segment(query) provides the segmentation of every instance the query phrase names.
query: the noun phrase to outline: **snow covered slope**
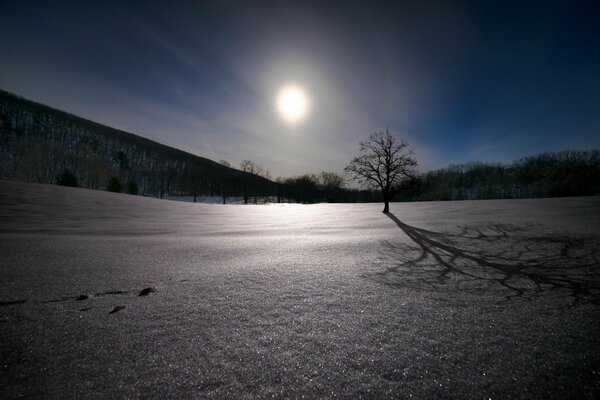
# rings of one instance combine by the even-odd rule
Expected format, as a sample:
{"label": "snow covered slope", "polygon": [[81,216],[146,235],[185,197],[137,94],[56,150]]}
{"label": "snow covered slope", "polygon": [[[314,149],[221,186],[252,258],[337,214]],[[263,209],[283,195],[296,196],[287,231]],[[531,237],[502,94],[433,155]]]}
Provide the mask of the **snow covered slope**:
{"label": "snow covered slope", "polygon": [[174,202],[89,190],[2,181],[0,187],[0,398],[139,398],[257,398],[261,397],[424,398],[593,398],[600,395],[600,198],[581,198],[392,204],[392,216],[381,214],[381,204],[223,206]]}

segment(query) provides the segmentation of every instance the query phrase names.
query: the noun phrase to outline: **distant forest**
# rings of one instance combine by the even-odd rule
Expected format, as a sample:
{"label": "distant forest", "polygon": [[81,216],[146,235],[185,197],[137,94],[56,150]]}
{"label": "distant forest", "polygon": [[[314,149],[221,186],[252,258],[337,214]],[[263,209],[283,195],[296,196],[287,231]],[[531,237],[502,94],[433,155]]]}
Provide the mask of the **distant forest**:
{"label": "distant forest", "polygon": [[563,151],[556,153],[550,152],[523,158],[510,164],[473,162],[467,164],[453,165],[443,169],[428,172],[412,180],[405,181],[398,190],[397,200],[411,201],[456,200],[556,197],[600,195],[600,150],[590,151]]}
{"label": "distant forest", "polygon": [[[332,171],[273,180],[257,165],[246,159],[237,170],[224,161],[218,163],[132,134],[105,126],[22,98],[0,90],[0,178],[80,187],[158,197],[178,195],[196,197],[203,195],[221,196],[225,204],[227,197],[244,197],[247,203],[268,201],[312,203],[317,202],[358,202],[381,201],[381,195],[376,192],[344,188],[344,177]],[[525,158],[508,165],[476,162],[428,172],[403,182],[396,190],[395,201],[417,201],[600,195],[600,151],[567,151],[543,154]]]}
{"label": "distant forest", "polygon": [[204,194],[222,196],[224,200],[230,196],[277,196],[278,184],[253,173],[241,171],[141,137],[136,135],[108,127],[19,97],[0,90],[0,177],[34,182],[66,185],[159,197],[178,194],[196,196]]}

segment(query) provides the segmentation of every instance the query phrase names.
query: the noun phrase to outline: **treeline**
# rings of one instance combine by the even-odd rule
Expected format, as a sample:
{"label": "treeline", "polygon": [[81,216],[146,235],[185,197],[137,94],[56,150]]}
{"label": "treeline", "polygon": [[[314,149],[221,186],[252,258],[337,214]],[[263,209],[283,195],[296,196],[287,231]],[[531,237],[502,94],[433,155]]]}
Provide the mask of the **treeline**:
{"label": "treeline", "polygon": [[398,189],[397,201],[463,200],[517,198],[530,198],[576,196],[600,195],[600,150],[572,151],[550,152],[523,158],[510,164],[488,163],[476,162],[458,165],[453,165],[443,169],[428,172],[414,179],[406,181]]}
{"label": "treeline", "polygon": [[276,182],[280,183],[278,195],[280,202],[311,203],[318,203],[322,202],[335,203],[377,202],[381,201],[381,194],[376,191],[361,190],[348,188],[344,187],[344,177],[334,172],[323,172],[317,175],[315,174],[305,174],[300,176],[288,178],[278,178]]}
{"label": "treeline", "polygon": [[158,143],[130,133],[107,127],[43,105],[29,101],[4,91],[0,91],[0,177],[42,183],[59,184],[104,190],[119,191],[162,198],[166,195],[222,195],[224,203],[227,196],[264,197],[277,195],[279,185],[255,173],[235,169]]}

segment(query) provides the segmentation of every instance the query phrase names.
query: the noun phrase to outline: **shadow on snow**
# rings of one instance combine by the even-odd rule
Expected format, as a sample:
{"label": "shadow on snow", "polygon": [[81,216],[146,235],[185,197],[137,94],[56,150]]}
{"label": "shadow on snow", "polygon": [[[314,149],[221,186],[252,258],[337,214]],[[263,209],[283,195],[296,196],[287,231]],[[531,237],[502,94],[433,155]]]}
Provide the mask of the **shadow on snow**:
{"label": "shadow on snow", "polygon": [[493,224],[482,227],[461,227],[458,233],[434,232],[405,224],[391,213],[385,214],[417,245],[384,242],[377,263],[378,271],[364,276],[392,287],[410,287],[437,290],[441,285],[450,283],[459,290],[476,292],[491,289],[493,285],[506,291],[505,300],[520,298],[530,300],[534,295],[555,291],[565,294],[571,298],[571,306],[583,303],[600,304],[600,252],[597,240],[552,235],[542,236],[532,236],[522,227],[499,224]]}

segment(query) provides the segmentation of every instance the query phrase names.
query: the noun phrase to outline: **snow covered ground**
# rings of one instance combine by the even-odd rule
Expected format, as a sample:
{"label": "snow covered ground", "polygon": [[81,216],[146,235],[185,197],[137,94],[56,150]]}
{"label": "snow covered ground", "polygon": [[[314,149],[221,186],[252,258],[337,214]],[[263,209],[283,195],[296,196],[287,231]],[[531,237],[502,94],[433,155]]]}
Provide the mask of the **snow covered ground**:
{"label": "snow covered ground", "polygon": [[0,188],[0,398],[254,398],[265,397],[300,398],[599,398],[600,386],[600,198],[471,201],[392,204],[390,217],[381,213],[382,204],[248,205],[193,204],[88,190],[3,181]]}
{"label": "snow covered ground", "polygon": [[[223,200],[221,196],[197,196],[196,203],[215,204],[222,204]],[[164,199],[173,201],[188,202],[194,202],[193,196],[165,196]],[[226,204],[243,204],[244,202],[243,197],[226,197]]]}

